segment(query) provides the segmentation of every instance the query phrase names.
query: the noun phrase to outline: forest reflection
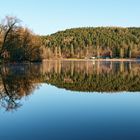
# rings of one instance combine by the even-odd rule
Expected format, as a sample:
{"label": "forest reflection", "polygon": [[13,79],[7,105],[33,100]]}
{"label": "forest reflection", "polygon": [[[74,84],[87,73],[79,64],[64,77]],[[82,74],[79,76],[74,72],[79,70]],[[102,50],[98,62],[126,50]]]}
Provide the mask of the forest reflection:
{"label": "forest reflection", "polygon": [[45,61],[45,62],[33,64],[9,64],[1,66],[1,70],[0,72],[1,76],[0,85],[0,107],[4,107],[8,111],[16,109],[22,105],[20,101],[22,98],[31,95],[33,92],[40,84],[45,83],[53,85],[59,88],[63,88],[67,90],[75,91],[90,92],[107,92],[107,93],[127,91],[135,92],[136,91],[140,91],[140,73],[139,75],[140,67],[140,62],[110,62],[104,61],[106,62],[83,61]]}
{"label": "forest reflection", "polygon": [[97,91],[98,92],[110,92],[133,91],[140,91],[140,72],[139,74],[140,68],[140,63],[138,62],[119,62],[103,61],[105,62],[99,61],[50,61],[46,62],[43,68],[45,76],[45,81],[50,84],[54,85],[60,88],[64,88],[68,90],[78,91],[91,92]]}

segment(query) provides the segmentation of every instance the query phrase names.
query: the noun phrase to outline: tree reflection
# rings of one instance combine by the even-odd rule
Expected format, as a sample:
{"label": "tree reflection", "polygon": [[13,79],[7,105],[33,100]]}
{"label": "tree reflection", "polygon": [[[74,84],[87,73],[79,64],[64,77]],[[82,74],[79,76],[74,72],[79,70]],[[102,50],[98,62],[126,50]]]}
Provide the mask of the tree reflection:
{"label": "tree reflection", "polygon": [[140,73],[139,75],[140,67],[140,63],[138,62],[117,62],[103,61],[105,62],[99,61],[66,61],[62,62],[54,61],[56,62],[48,61],[45,66],[44,70],[46,78],[46,82],[50,84],[54,85],[60,88],[64,88],[68,90],[78,91],[93,92],[95,91],[100,92],[110,92],[133,91],[140,91]]}
{"label": "tree reflection", "polygon": [[22,98],[31,95],[35,89],[39,86],[39,83],[45,83],[55,85],[56,87],[74,91],[91,92],[106,92],[110,93],[115,92],[130,91],[134,92],[135,91],[140,91],[140,73],[139,75],[140,67],[140,63],[136,62],[108,62],[80,61],[47,61],[40,64],[23,64],[5,65],[1,66],[1,70],[0,72],[1,76],[0,85],[0,103],[1,107],[3,107],[8,111],[13,110],[19,108],[22,104],[21,105]]}
{"label": "tree reflection", "polygon": [[37,65],[33,66],[26,64],[28,65],[22,64],[24,65],[19,65],[20,64],[16,65],[3,65],[1,68],[1,76],[0,97],[0,101],[1,107],[3,107],[8,111],[13,110],[18,108],[22,105],[20,102],[21,99],[26,96],[30,95],[36,88],[37,87],[40,80],[41,80],[40,77],[39,71],[37,74],[37,70],[36,66],[39,67],[41,66]]}

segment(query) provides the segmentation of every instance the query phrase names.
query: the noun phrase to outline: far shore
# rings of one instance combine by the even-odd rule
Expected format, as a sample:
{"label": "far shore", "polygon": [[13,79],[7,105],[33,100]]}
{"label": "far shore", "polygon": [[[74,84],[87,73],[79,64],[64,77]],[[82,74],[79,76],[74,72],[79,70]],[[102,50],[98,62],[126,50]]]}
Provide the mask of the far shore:
{"label": "far shore", "polygon": [[131,59],[115,59],[117,58],[109,59],[83,59],[69,58],[65,59],[67,58],[62,58],[60,59],[46,59],[42,60],[45,62],[46,61],[107,61],[112,62],[110,61],[115,62],[131,62],[140,61],[140,59],[133,58]]}

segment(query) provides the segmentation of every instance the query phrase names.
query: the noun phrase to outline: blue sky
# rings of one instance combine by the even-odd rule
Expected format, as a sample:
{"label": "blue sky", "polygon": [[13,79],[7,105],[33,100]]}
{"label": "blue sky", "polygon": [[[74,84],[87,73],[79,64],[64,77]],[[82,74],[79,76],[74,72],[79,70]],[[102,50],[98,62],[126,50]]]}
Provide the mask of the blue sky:
{"label": "blue sky", "polygon": [[140,0],[0,0],[0,19],[4,17],[5,15],[9,15],[16,16],[22,20],[23,22],[22,24],[27,26],[35,32],[35,33],[40,34],[49,34],[62,30],[69,28],[79,27],[104,26],[121,26],[125,27],[132,26],[140,26]]}

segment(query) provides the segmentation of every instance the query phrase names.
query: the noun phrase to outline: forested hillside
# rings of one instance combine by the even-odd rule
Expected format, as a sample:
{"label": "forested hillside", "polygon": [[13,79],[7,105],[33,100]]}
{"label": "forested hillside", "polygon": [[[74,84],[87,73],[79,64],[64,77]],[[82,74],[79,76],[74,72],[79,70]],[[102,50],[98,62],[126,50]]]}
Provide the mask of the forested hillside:
{"label": "forested hillside", "polygon": [[70,29],[63,31],[47,36],[42,36],[42,43],[44,50],[44,55],[43,53],[44,58],[88,58],[92,57],[101,58],[136,58],[140,56],[140,28],[129,28],[109,27],[100,27],[98,28],[80,28]]}

